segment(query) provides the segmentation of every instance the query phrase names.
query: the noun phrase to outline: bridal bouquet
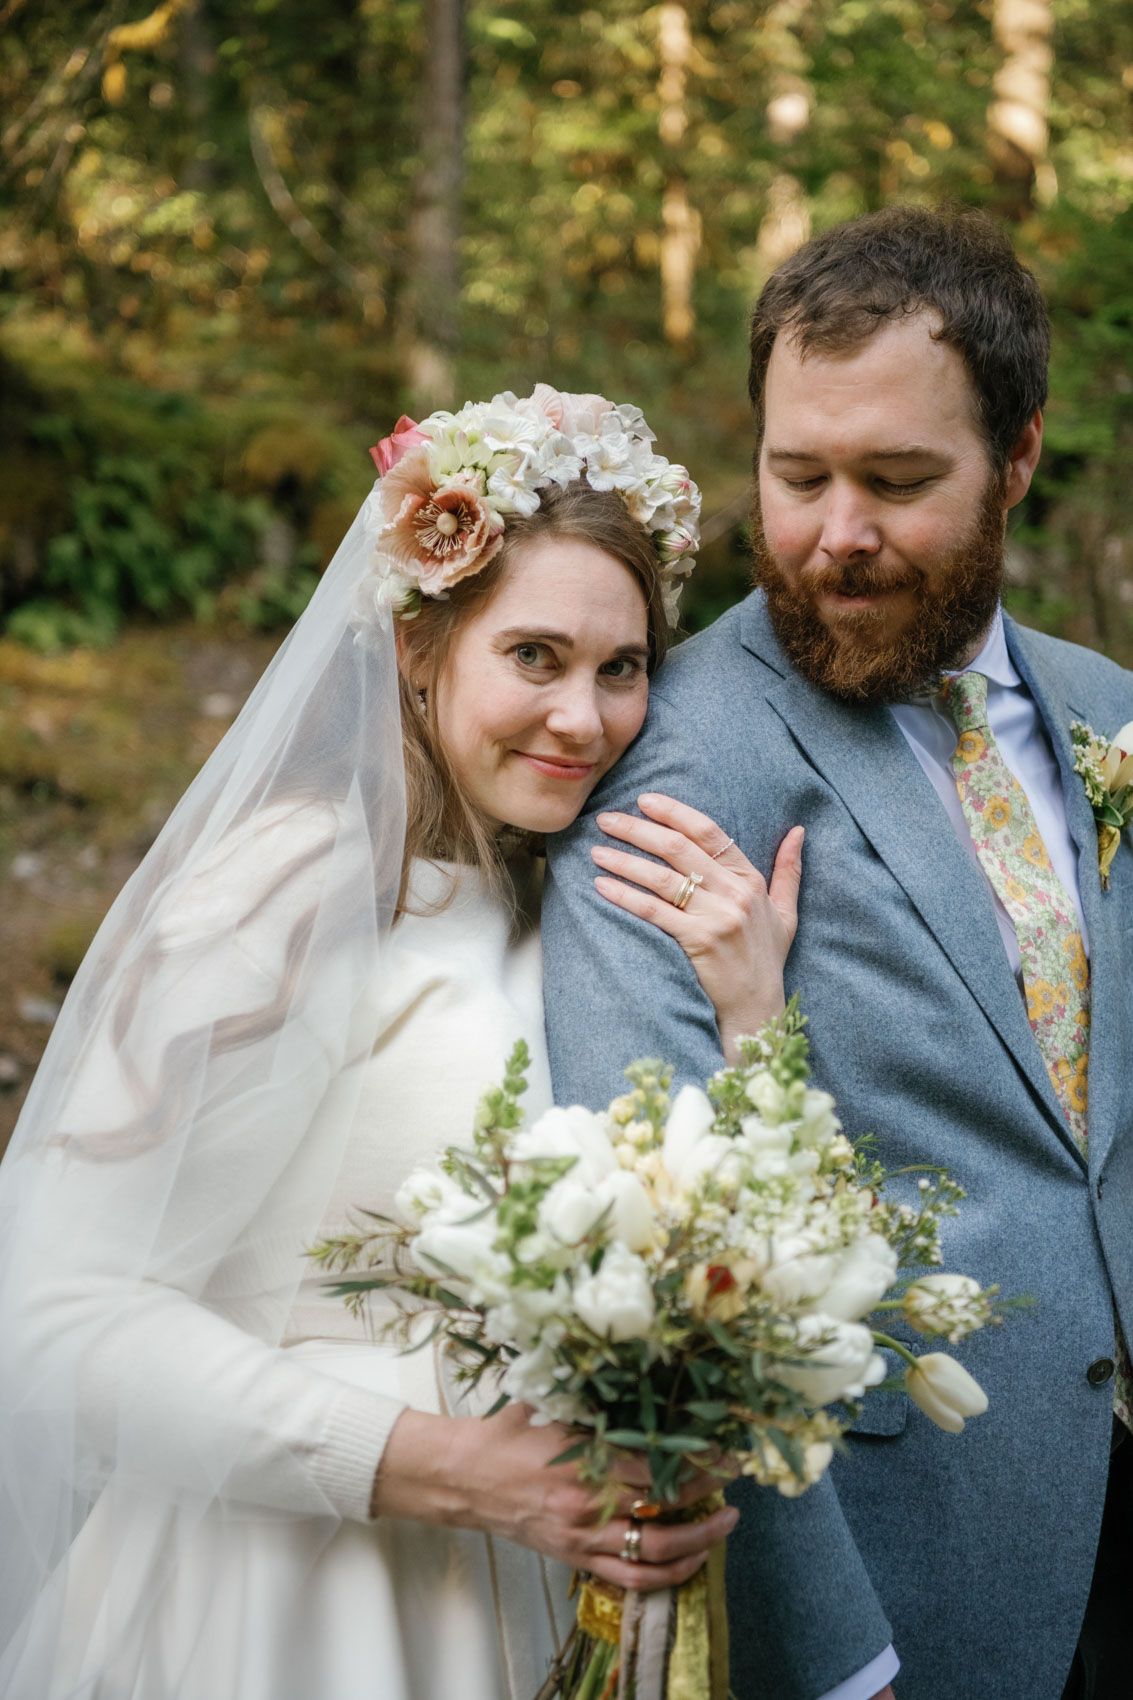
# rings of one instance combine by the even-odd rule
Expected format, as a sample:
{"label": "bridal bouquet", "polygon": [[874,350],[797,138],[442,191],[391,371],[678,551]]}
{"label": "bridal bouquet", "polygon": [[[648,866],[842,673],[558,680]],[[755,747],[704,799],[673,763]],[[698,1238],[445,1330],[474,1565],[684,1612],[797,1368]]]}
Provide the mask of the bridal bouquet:
{"label": "bridal bouquet", "polygon": [[[371,1216],[364,1231],[324,1242],[311,1255],[342,1278],[335,1289],[357,1310],[375,1288],[395,1292],[395,1323],[407,1327],[423,1305],[437,1312],[437,1327],[470,1385],[490,1377],[499,1399],[524,1401],[541,1421],[567,1424],[577,1438],[561,1459],[575,1459],[585,1478],[614,1495],[610,1466],[619,1453],[646,1460],[655,1507],[672,1506],[684,1481],[722,1457],[783,1494],[799,1494],[821,1477],[862,1399],[887,1376],[882,1346],[904,1364],[904,1389],[930,1418],[953,1432],[988,1406],[979,1384],[952,1358],[938,1351],[921,1356],[877,1326],[890,1312],[917,1334],[954,1341],[998,1318],[994,1292],[961,1275],[922,1273],[898,1283],[899,1272],[938,1265],[940,1220],[955,1211],[962,1190],[941,1170],[916,1171],[894,1199],[885,1190],[896,1178],[844,1136],[831,1095],[810,1087],[804,1021],[793,1002],[781,1018],[743,1045],[743,1061],[672,1097],[670,1069],[644,1060],[626,1070],[631,1088],[602,1112],[554,1107],[527,1126],[520,1108],[527,1049],[517,1045],[502,1085],[484,1094],[469,1142],[410,1175],[397,1196],[398,1221]],[[576,1631],[541,1696],[727,1696],[722,1557],[655,1607],[596,1579],[582,1582]]]}

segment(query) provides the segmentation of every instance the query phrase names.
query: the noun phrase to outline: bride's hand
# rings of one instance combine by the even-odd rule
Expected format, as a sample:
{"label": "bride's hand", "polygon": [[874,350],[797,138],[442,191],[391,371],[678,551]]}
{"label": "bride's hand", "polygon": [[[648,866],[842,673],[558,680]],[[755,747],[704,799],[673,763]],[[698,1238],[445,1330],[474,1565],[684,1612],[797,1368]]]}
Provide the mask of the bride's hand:
{"label": "bride's hand", "polygon": [[618,812],[602,813],[596,818],[603,833],[660,859],[662,864],[604,844],[592,848],[592,858],[604,872],[594,882],[607,900],[666,931],[685,949],[703,989],[715,1007],[725,1059],[738,1061],[738,1038],[755,1032],[784,1008],[783,971],[796,931],[804,828],[794,826],[780,844],[769,884],[715,821],[687,805],[656,793],[637,798],[644,818]]}
{"label": "bride's hand", "polygon": [[[648,1496],[648,1469],[630,1460],[619,1466],[618,1479],[625,1484],[614,1516],[602,1524],[598,1494],[583,1484],[574,1463],[551,1463],[578,1438],[560,1425],[532,1426],[527,1407],[511,1404],[490,1418],[443,1418],[414,1411],[404,1411],[391,1432],[375,1484],[373,1508],[376,1515],[413,1516],[426,1521],[473,1528],[514,1541],[624,1588],[646,1591],[682,1584],[702,1566],[712,1545],[725,1539],[738,1520],[738,1512],[727,1506],[699,1522],[677,1525],[642,1522],[639,1561],[621,1558],[634,1502]],[[700,1472],[683,1490],[679,1503],[689,1505],[719,1489],[720,1479]]]}

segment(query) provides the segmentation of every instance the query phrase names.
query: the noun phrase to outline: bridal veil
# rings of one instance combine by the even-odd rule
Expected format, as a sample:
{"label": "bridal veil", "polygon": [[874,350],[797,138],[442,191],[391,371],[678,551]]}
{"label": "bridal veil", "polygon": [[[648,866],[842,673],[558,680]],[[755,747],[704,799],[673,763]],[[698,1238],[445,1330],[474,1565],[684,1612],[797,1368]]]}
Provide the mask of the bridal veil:
{"label": "bridal veil", "polygon": [[[381,514],[371,493],[296,627],[106,918],[65,1003],[0,1173],[0,1694],[20,1700],[104,1692],[91,1671],[119,1673],[108,1691],[132,1693],[131,1629],[156,1606],[176,1571],[178,1553],[205,1518],[313,1518],[331,1536],[340,1519],[303,1446],[299,1414],[313,1384],[278,1345],[355,1116],[361,1064],[372,1050],[384,943],[392,922],[402,858],[405,805],[393,633],[371,618],[360,638],[354,609],[373,559]],[[334,1135],[304,1140],[316,1107]],[[209,1601],[200,1597],[177,1604],[205,1625]],[[218,1375],[233,1382],[218,1398]]]}

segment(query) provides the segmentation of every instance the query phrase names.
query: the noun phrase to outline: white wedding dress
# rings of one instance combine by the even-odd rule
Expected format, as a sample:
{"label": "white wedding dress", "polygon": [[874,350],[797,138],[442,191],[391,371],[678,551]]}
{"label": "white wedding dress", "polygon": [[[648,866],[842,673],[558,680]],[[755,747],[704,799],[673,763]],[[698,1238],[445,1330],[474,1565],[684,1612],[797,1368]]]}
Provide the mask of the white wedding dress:
{"label": "white wedding dress", "polygon": [[[459,1413],[459,1397],[434,1347],[403,1356],[323,1290],[312,1265],[304,1265],[281,1345],[257,1336],[257,1294],[277,1287],[303,1245],[260,1245],[263,1264],[226,1265],[204,1295],[186,1294],[187,1281],[118,1294],[99,1268],[98,1223],[113,1222],[115,1165],[85,1165],[81,1192],[70,1201],[62,1170],[54,1258],[30,1304],[28,1328],[41,1330],[44,1356],[67,1304],[102,1305],[84,1405],[96,1437],[101,1406],[137,1424],[132,1456],[148,1458],[149,1480],[115,1481],[103,1492],[41,1604],[19,1660],[0,1682],[7,1700],[531,1700],[572,1623],[566,1570],[525,1549],[476,1533],[368,1517],[371,1486],[385,1441],[402,1408]],[[543,1034],[538,928],[528,903],[519,925],[479,876],[462,869],[454,902],[436,914],[407,916],[395,927],[383,966],[378,1043],[361,1063],[356,1112],[320,1232],[341,1231],[353,1206],[387,1212],[409,1168],[470,1133],[475,1105],[521,1035],[532,1051],[527,1111],[534,1116],[551,1101]],[[239,1465],[220,1502],[201,1492],[209,1429],[237,1435]],[[273,983],[268,941],[286,934],[267,901],[247,940],[248,975]],[[206,1151],[193,1208],[224,1210],[239,1176],[210,1177]],[[418,863],[412,884],[415,903],[437,897],[447,881],[441,869]],[[314,1148],[334,1122],[337,1086],[315,1107],[305,1141]],[[257,985],[229,987],[233,1010],[256,1004]],[[190,904],[170,920],[192,947],[195,921]],[[212,926],[225,905],[215,886],[204,900]],[[81,1240],[83,1263],[76,1269],[68,1248]]]}

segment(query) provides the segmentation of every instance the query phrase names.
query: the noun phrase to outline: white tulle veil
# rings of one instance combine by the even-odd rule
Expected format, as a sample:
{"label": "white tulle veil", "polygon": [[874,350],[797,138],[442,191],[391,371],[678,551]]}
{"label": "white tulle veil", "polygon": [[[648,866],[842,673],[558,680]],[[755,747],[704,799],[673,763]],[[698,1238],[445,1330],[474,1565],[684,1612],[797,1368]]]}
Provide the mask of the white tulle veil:
{"label": "white tulle veil", "polygon": [[[338,1521],[288,1434],[262,1435],[185,1372],[182,1320],[250,1378],[277,1373],[282,1331],[351,1131],[361,1062],[372,1050],[384,944],[392,923],[404,840],[404,792],[393,634],[374,625],[357,642],[351,607],[373,562],[380,511],[371,493],[294,630],[105,920],[63,1008],[0,1174],[0,1692],[9,1700],[178,1693],[176,1672],[128,1671],[129,1623],[150,1610],[175,1571],[178,1549],[205,1517],[248,1516],[247,1478],[263,1448],[277,1454],[268,1504],[259,1481],[254,1514],[321,1521],[329,1537]],[[334,1093],[333,1136],[304,1140],[314,1109]],[[82,1572],[74,1558],[100,1517],[98,1560]],[[112,1539],[113,1519],[130,1523],[131,1540]],[[206,1622],[208,1600],[180,1603]]]}

